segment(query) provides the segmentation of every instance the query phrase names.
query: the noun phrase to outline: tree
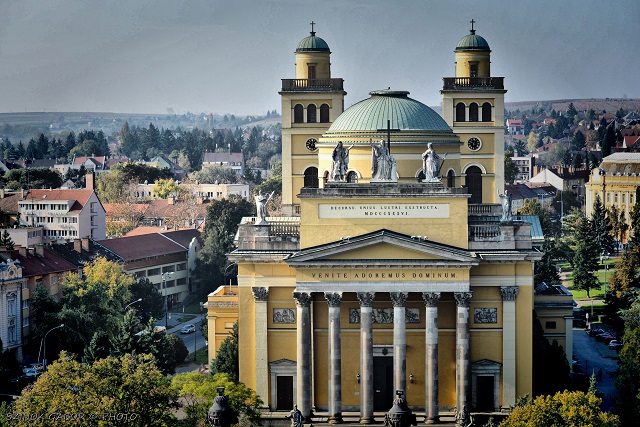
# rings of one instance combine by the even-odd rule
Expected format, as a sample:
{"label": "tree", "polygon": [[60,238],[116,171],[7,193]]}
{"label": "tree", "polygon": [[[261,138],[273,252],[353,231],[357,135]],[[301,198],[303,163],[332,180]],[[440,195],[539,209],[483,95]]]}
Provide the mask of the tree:
{"label": "tree", "polygon": [[627,310],[623,313],[624,326],[624,332],[623,339],[624,345],[620,352],[619,371],[618,375],[615,380],[616,393],[615,402],[615,411],[620,417],[622,425],[635,425],[640,417],[640,304],[640,300],[636,299],[636,303],[631,309]]}
{"label": "tree", "polygon": [[581,203],[573,191],[569,190],[558,190],[555,195],[552,201],[552,206],[556,213],[563,215],[568,212],[573,208],[580,209]]}
{"label": "tree", "polygon": [[[31,414],[43,414],[42,419],[16,419],[12,425],[29,427],[48,426],[55,420],[55,426],[89,425],[114,426],[175,426],[176,419],[171,410],[179,407],[177,393],[171,386],[170,380],[163,375],[156,367],[152,356],[127,354],[120,358],[110,357],[87,364],[77,362],[73,354],[62,352],[59,359],[48,367],[47,371],[41,375],[33,386],[24,390],[15,403],[14,413]],[[97,415],[99,421],[71,419],[66,421],[58,418],[64,414],[75,414],[86,417]],[[117,418],[116,414],[122,414],[127,418]]]}
{"label": "tree", "polygon": [[195,173],[195,179],[202,184],[232,184],[237,182],[237,177],[234,170],[227,166],[211,165],[207,165],[200,171]]}
{"label": "tree", "polygon": [[543,233],[546,236],[555,236],[558,231],[558,226],[552,222],[551,218],[548,211],[541,205],[539,199],[525,199],[523,206],[519,211],[518,209],[518,215],[535,215],[539,218]]}
{"label": "tree", "polygon": [[600,253],[598,244],[595,240],[589,220],[585,218],[580,218],[576,239],[576,246],[573,260],[574,276],[574,285],[575,289],[586,291],[589,298],[590,296],[590,290],[600,286],[595,274],[599,266],[598,262]]}
{"label": "tree", "polygon": [[164,298],[153,283],[146,278],[142,278],[132,283],[130,289],[132,301],[139,299],[143,299],[131,306],[140,320],[145,323],[152,319],[160,317],[164,314]]}
{"label": "tree", "polygon": [[592,235],[598,246],[599,253],[607,252],[609,253],[613,253],[615,249],[615,243],[612,231],[611,218],[607,217],[607,212],[598,194],[595,198],[592,215],[590,219],[590,223],[592,228]]}
{"label": "tree", "polygon": [[528,153],[529,155],[529,150],[527,150],[527,144],[523,141],[525,140],[517,140],[514,147],[515,148],[515,152],[518,157],[522,157],[527,155]]}
{"label": "tree", "polygon": [[34,188],[58,188],[61,186],[62,182],[61,176],[55,171],[45,167],[37,167],[39,168],[17,169],[12,169],[5,174],[5,178],[7,182],[15,182],[19,183],[18,188],[13,189],[24,189],[26,190]]}
{"label": "tree", "polygon": [[237,381],[239,377],[238,330],[238,322],[235,322],[232,331],[224,340],[221,345],[216,358],[212,360],[210,370],[214,373],[226,373],[232,381]]}
{"label": "tree", "polygon": [[613,125],[606,126],[606,127],[602,141],[601,148],[603,158],[609,156],[615,148],[616,144],[616,137],[614,127]]}
{"label": "tree", "polygon": [[517,174],[518,170],[515,164],[512,159],[513,155],[513,151],[507,150],[504,155],[504,165],[505,183],[511,184],[515,181]]}
{"label": "tree", "polygon": [[187,420],[193,422],[203,419],[213,402],[218,387],[224,387],[224,393],[232,409],[244,420],[255,426],[261,426],[261,414],[259,409],[263,403],[260,397],[252,390],[242,383],[233,381],[228,375],[220,373],[211,376],[196,372],[187,372],[176,375],[173,379],[172,385],[186,404],[184,409],[187,416]]}
{"label": "tree", "polygon": [[580,151],[586,147],[586,141],[587,141],[585,136],[578,128],[574,134],[571,144],[571,146],[572,150],[576,151]]}
{"label": "tree", "polygon": [[571,102],[568,107],[567,112],[567,117],[572,118],[577,115],[578,115],[578,112],[573,103]]}
{"label": "tree", "polygon": [[7,230],[4,230],[1,235],[0,238],[0,247],[3,247],[9,251],[13,251],[15,245],[10,235]]}
{"label": "tree", "polygon": [[589,393],[564,391],[551,396],[540,396],[526,404],[516,406],[508,417],[501,423],[499,427],[546,427],[550,426],[559,427],[589,426],[606,427],[616,427],[621,425],[618,416],[600,411],[600,407],[602,400],[593,394]]}
{"label": "tree", "polygon": [[531,131],[528,135],[527,142],[527,147],[529,151],[530,152],[534,152],[539,146],[538,141],[539,143],[539,137],[535,132]]}
{"label": "tree", "polygon": [[168,179],[161,179],[157,180],[153,189],[153,195],[161,199],[166,199],[171,196],[176,194],[178,191],[178,185],[172,177]]}
{"label": "tree", "polygon": [[555,259],[557,258],[557,252],[554,241],[545,236],[545,238],[542,249],[543,255],[541,260],[534,265],[534,283],[537,284],[544,282],[551,284],[555,284],[560,283],[560,277]]}

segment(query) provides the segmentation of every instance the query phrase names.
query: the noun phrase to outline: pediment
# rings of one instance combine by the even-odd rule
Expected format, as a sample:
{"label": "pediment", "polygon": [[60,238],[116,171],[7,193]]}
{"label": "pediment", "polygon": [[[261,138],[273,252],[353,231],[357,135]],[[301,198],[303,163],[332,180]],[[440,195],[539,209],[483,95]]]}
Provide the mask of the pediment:
{"label": "pediment", "polygon": [[384,262],[389,265],[412,264],[438,264],[477,265],[479,260],[476,254],[465,250],[422,239],[415,236],[409,236],[387,230],[379,230],[379,231],[359,236],[352,237],[310,248],[304,249],[292,255],[285,260],[289,265],[296,266],[315,264],[339,264],[368,263],[373,261]]}

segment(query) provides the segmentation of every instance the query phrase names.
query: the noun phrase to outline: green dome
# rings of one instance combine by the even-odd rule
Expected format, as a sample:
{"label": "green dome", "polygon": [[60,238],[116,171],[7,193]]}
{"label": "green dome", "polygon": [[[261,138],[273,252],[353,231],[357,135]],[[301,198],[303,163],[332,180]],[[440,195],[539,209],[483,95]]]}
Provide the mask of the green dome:
{"label": "green dome", "polygon": [[329,137],[332,133],[341,133],[347,131],[374,131],[387,128],[387,120],[390,120],[391,129],[427,131],[452,131],[444,119],[428,106],[408,97],[409,91],[378,90],[370,92],[371,97],[353,105],[341,114],[324,134]]}
{"label": "green dome", "polygon": [[315,32],[312,30],[311,35],[301,40],[296,48],[296,52],[330,52],[329,46],[322,38],[315,36]]}
{"label": "green dome", "polygon": [[457,45],[455,51],[485,51],[489,52],[491,51],[487,41],[482,37],[475,34],[475,30],[470,30],[470,34],[462,38]]}

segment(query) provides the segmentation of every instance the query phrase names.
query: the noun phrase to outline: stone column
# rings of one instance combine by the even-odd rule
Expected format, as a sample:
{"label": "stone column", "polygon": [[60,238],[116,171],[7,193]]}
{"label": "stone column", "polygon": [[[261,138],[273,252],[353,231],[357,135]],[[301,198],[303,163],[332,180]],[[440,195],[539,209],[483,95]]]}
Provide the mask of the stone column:
{"label": "stone column", "polygon": [[310,418],[312,402],[312,384],[311,380],[312,376],[311,365],[311,318],[310,314],[311,294],[307,292],[297,292],[293,291],[293,296],[296,301],[297,307],[297,390],[297,404],[306,422],[311,422]]}
{"label": "stone column", "polygon": [[409,293],[397,292],[390,292],[390,297],[393,303],[394,309],[394,330],[393,334],[394,344],[394,390],[406,390],[406,300]]}
{"label": "stone column", "polygon": [[375,298],[375,292],[364,292],[357,294],[360,305],[361,341],[361,347],[360,351],[361,355],[360,362],[361,375],[360,398],[361,413],[360,424],[369,424],[374,423],[373,408],[373,326],[372,305]]}
{"label": "stone column", "polygon": [[252,287],[252,292],[254,297],[255,303],[254,313],[255,317],[255,362],[256,368],[255,375],[256,382],[255,390],[258,395],[263,397],[265,406],[268,406],[269,386],[268,351],[267,342],[268,342],[267,333],[267,327],[268,323],[267,312],[267,304],[269,289],[264,287]]}
{"label": "stone column", "polygon": [[425,372],[426,376],[425,387],[425,424],[433,424],[439,422],[438,369],[438,327],[437,316],[438,310],[437,306],[441,294],[437,292],[422,293],[425,304],[425,328],[426,332],[425,341],[426,345],[425,352]]}
{"label": "stone column", "polygon": [[509,407],[515,405],[516,397],[516,301],[518,290],[518,286],[503,286],[500,288],[503,301],[503,354],[503,396],[502,407]]}
{"label": "stone column", "polygon": [[341,330],[340,317],[340,306],[342,295],[341,293],[324,293],[329,306],[329,398],[328,402],[329,412],[329,424],[338,424],[343,422],[342,415],[341,372],[341,341],[340,334]]}
{"label": "stone column", "polygon": [[470,366],[470,338],[469,309],[472,296],[472,291],[467,292],[454,292],[454,296],[457,304],[456,331],[456,407],[460,413],[468,414],[471,409],[468,404]]}

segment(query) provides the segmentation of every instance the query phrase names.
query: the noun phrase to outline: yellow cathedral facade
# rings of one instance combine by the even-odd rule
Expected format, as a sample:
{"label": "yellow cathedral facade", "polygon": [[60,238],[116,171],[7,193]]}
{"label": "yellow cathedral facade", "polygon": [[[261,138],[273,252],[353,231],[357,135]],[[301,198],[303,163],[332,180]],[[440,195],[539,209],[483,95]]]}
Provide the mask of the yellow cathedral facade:
{"label": "yellow cathedral facade", "polygon": [[441,116],[403,91],[390,88],[372,91],[369,97],[344,110],[344,79],[332,77],[329,45],[313,31],[299,43],[295,52],[296,78],[281,80],[282,118],[283,204],[287,217],[268,217],[259,199],[257,216],[242,219],[237,236],[237,249],[228,256],[238,267],[238,287],[209,296],[209,322],[220,330],[232,323],[216,307],[230,308],[229,295],[234,296],[238,315],[240,380],[259,394],[270,411],[290,411],[295,404],[308,421],[321,412],[331,424],[344,422],[344,413],[355,413],[362,424],[380,421],[378,412],[390,410],[396,390],[405,390],[408,404],[429,423],[437,423],[441,415],[455,411],[488,412],[507,410],[521,396],[532,391],[532,312],[534,308],[533,267],[542,254],[532,247],[531,224],[512,218],[509,195],[504,194],[503,152],[504,142],[504,78],[491,76],[489,43],[475,32],[473,28],[455,47],[455,76],[443,78]]}

